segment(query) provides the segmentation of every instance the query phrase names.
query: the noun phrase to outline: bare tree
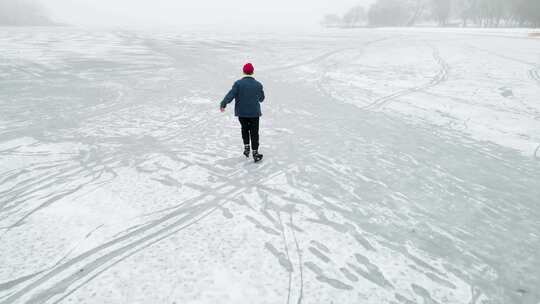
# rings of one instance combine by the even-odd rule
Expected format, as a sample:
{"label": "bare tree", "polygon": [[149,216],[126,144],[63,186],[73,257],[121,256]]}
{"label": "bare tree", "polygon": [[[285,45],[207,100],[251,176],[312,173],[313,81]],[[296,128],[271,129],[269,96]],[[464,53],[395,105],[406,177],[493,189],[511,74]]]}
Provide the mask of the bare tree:
{"label": "bare tree", "polygon": [[477,0],[453,0],[452,11],[452,15],[461,20],[462,27],[467,27],[470,21],[472,21],[476,16]]}
{"label": "bare tree", "polygon": [[415,10],[416,5],[416,1],[404,0],[379,0],[369,8],[368,16],[369,24],[373,26],[404,26],[408,24]]}
{"label": "bare tree", "polygon": [[449,16],[450,18],[451,5],[451,1],[449,0],[432,0],[432,7],[434,16],[438,22],[440,26],[446,26],[448,22]]}
{"label": "bare tree", "polygon": [[[540,27],[540,0],[377,0],[370,8],[367,14],[368,23],[372,26],[412,26],[424,18],[438,21],[439,26],[446,26],[453,20],[460,19],[463,27],[471,25],[484,27],[519,26]],[[345,27],[361,26],[365,19],[365,13],[361,7],[357,6],[348,11],[342,19],[336,16],[327,17],[327,24],[334,24],[339,23]]]}
{"label": "bare tree", "polygon": [[416,7],[414,13],[411,17],[407,23],[407,26],[413,26],[422,15],[424,12],[426,5],[426,1],[424,0],[417,0],[416,3]]}
{"label": "bare tree", "polygon": [[365,9],[361,6],[356,6],[352,8],[343,16],[343,22],[345,27],[349,27],[351,28],[360,26],[366,22],[366,14]]}
{"label": "bare tree", "polygon": [[514,0],[512,4],[512,12],[514,17],[517,21],[520,26],[525,26],[540,27],[540,0]]}

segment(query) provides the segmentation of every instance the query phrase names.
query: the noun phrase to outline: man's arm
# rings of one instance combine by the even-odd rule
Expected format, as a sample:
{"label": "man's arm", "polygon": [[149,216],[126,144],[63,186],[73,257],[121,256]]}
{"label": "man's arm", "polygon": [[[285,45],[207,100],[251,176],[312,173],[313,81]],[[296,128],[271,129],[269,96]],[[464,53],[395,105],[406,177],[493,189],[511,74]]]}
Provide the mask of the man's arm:
{"label": "man's arm", "polygon": [[238,91],[238,87],[236,82],[235,82],[232,88],[227,94],[224,98],[220,105],[221,110],[222,109],[226,108],[226,106],[236,98]]}
{"label": "man's arm", "polygon": [[261,95],[259,97],[259,102],[261,102],[262,103],[265,99],[265,95],[263,86],[261,84]]}

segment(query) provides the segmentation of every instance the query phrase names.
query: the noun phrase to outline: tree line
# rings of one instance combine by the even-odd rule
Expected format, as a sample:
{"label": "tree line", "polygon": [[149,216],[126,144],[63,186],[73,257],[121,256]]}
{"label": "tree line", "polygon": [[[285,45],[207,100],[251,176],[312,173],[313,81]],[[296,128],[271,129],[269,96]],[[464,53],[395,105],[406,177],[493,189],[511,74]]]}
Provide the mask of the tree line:
{"label": "tree line", "polygon": [[436,24],[440,26],[485,27],[540,27],[540,0],[379,0],[366,9],[362,6],[354,6],[343,15],[329,14],[324,17],[322,24],[327,27],[343,27],[347,28],[371,26],[413,26],[421,24]]}

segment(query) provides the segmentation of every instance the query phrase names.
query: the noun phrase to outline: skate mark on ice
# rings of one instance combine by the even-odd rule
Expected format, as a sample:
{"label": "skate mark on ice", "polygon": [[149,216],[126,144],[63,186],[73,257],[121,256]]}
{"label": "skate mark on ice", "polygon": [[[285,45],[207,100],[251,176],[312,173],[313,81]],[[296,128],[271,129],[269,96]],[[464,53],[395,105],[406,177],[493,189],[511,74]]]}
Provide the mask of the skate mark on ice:
{"label": "skate mark on ice", "polygon": [[371,110],[379,108],[393,101],[398,98],[417,92],[424,91],[432,87],[434,87],[447,80],[450,68],[450,66],[444,61],[440,55],[438,47],[433,46],[429,46],[432,48],[432,54],[434,61],[438,64],[440,68],[437,74],[433,76],[429,83],[423,85],[402,90],[386,96],[381,97],[375,100],[369,104],[360,108],[362,109]]}
{"label": "skate mark on ice", "polygon": [[428,290],[418,285],[413,283],[412,285],[411,283],[412,290],[419,296],[423,299],[423,303],[428,304],[438,304],[438,302],[431,297],[431,295]]}
{"label": "skate mark on ice", "polygon": [[[275,225],[280,232],[284,252],[280,252],[269,242],[265,243],[265,248],[271,252],[278,260],[281,266],[285,268],[288,272],[287,303],[294,303],[295,299],[297,304],[302,302],[303,296],[303,290],[304,284],[303,277],[302,254],[296,234],[296,229],[292,228],[295,226],[293,218],[293,214],[296,210],[294,204],[279,205],[273,202],[270,198],[268,193],[261,191],[263,189],[256,189],[262,200],[263,205],[260,211],[262,215]],[[296,272],[292,259],[295,255],[297,259],[298,267]],[[284,223],[283,214],[288,214],[288,223]],[[273,210],[273,213],[268,212]]]}
{"label": "skate mark on ice", "polygon": [[455,289],[458,288],[454,284],[447,280],[443,279],[437,275],[431,272],[423,272],[425,276],[431,279],[432,281],[437,283],[443,286],[445,286],[451,289]]}
{"label": "skate mark on ice", "polygon": [[[453,102],[468,106],[472,105],[485,108],[490,109],[494,111],[513,114],[520,114],[524,113],[515,109],[505,109],[505,108],[489,104],[486,104],[462,98],[456,96],[452,96],[426,91],[422,92],[424,94],[440,98],[450,99]],[[540,119],[540,112],[524,103],[523,100],[517,99],[518,102],[523,105],[526,110],[525,112],[532,116],[534,116],[537,120]],[[464,120],[465,125],[464,130],[468,129],[468,128]],[[447,117],[453,117],[452,115]],[[469,117],[468,121],[471,119]]]}
{"label": "skate mark on ice", "polygon": [[172,187],[181,188],[182,186],[182,184],[177,180],[173,178],[169,175],[162,175],[161,178],[156,178],[154,177],[149,179],[156,181],[161,184],[168,187]]}
{"label": "skate mark on ice", "polygon": [[267,242],[265,244],[265,248],[273,255],[278,259],[279,264],[285,268],[289,273],[293,271],[293,267],[291,262],[290,261],[287,257],[285,253],[281,252],[277,249],[271,244],[271,243]]}
{"label": "skate mark on ice", "polygon": [[302,253],[295,232],[292,213],[289,213],[290,217],[290,224],[292,228],[291,231],[295,244],[297,254],[298,262],[298,267],[300,274],[300,288],[298,298],[296,304],[301,304],[303,297],[303,289],[304,285],[303,276],[303,268]]}
{"label": "skate mark on ice", "polygon": [[[37,174],[39,175],[33,175],[17,183],[8,189],[0,191],[0,196],[5,201],[4,205],[11,201],[25,196],[29,196],[39,191],[47,188],[53,185],[57,182],[56,179],[64,177],[63,172],[68,173],[72,170],[78,168],[78,166],[68,166],[67,168],[61,167],[58,169],[60,172]],[[30,174],[35,168],[29,169],[25,171]],[[80,170],[71,174],[75,175],[78,173],[83,172]]]}
{"label": "skate mark on ice", "polygon": [[393,285],[388,281],[380,270],[376,265],[371,263],[368,258],[362,255],[357,253],[355,257],[358,263],[364,267],[359,267],[356,265],[351,263],[347,263],[349,267],[355,271],[358,274],[368,280],[381,287],[386,288],[393,288]]}
{"label": "skate mark on ice", "polygon": [[312,247],[309,247],[308,250],[314,255],[318,258],[325,263],[329,263],[330,262],[330,258],[328,257],[323,253],[316,248]]}
{"label": "skate mark on ice", "polygon": [[[262,206],[260,209],[260,213],[273,225],[275,229],[279,230],[281,232],[283,228],[278,218],[279,214],[278,213],[281,208],[277,205],[273,203],[269,200],[269,195],[267,190],[261,187],[257,187],[257,192],[262,201]],[[276,213],[276,219],[270,212],[271,210]],[[264,192],[261,190],[265,190]]]}
{"label": "skate mark on ice", "polygon": [[523,64],[523,65],[532,66],[532,68],[528,70],[528,74],[529,78],[535,82],[536,84],[540,86],[540,67],[538,63],[536,63],[509,56],[508,55],[500,54],[491,50],[489,50],[474,46],[470,44],[468,46],[471,48],[484,52],[490,55],[504,59],[510,61]]}
{"label": "skate mark on ice", "polygon": [[324,213],[320,213],[318,219],[308,218],[307,221],[323,225],[330,227],[336,231],[340,233],[346,233],[350,230],[350,226],[346,224],[343,224],[329,220]]}
{"label": "skate mark on ice", "polygon": [[400,303],[407,304],[416,304],[418,303],[411,300],[400,294],[396,293],[397,294],[394,294],[395,299]]}
{"label": "skate mark on ice", "polygon": [[531,66],[536,66],[536,64],[532,62],[513,57],[495,52],[494,51],[475,46],[471,44],[467,44],[467,46],[471,48],[488,54],[503,59]]}
{"label": "skate mark on ice", "polygon": [[276,212],[281,230],[283,244],[285,251],[285,256],[287,260],[288,265],[290,265],[290,269],[288,272],[288,285],[287,304],[291,303],[290,302],[290,300],[292,288],[292,274],[294,270],[292,264],[292,262],[290,258],[289,249],[287,242],[287,239],[285,235],[285,230],[282,222],[281,217],[280,211],[275,210],[277,211]]}
{"label": "skate mark on ice", "polygon": [[[73,284],[91,274],[93,270],[97,270],[102,265],[106,266],[89,277],[57,300],[53,303],[59,303],[79,289],[112,267],[144,249],[178,232],[187,228],[205,218],[214,212],[218,208],[213,208],[192,221],[176,229],[171,231],[166,234],[143,245],[142,247],[136,248],[137,244],[129,244],[113,251],[83,266],[74,270],[71,275],[58,282],[42,291],[38,292],[31,297],[30,302],[35,301],[40,303],[45,302],[56,295],[66,291]],[[14,295],[17,299],[21,297],[20,293],[28,288],[33,289],[42,282],[52,278],[64,270],[68,267],[74,265],[77,261],[73,259],[54,269],[44,277],[26,287],[21,291],[19,291]],[[142,243],[147,239],[152,239],[153,235],[150,235],[136,243]],[[88,252],[76,257],[77,259],[83,255],[85,257],[96,252]],[[116,261],[112,261],[116,256],[121,256]],[[133,247],[136,250],[129,252]],[[11,303],[9,301],[0,303]],[[122,256],[126,251],[127,255]],[[109,262],[113,263],[107,264]]]}
{"label": "skate mark on ice", "polygon": [[293,230],[297,232],[301,232],[299,233],[305,232],[304,230],[297,226],[293,223],[287,223],[286,225],[289,227]]}
{"label": "skate mark on ice", "polygon": [[332,56],[351,49],[352,48],[341,48],[339,49],[330,51],[318,56],[308,60],[293,64],[280,67],[273,68],[262,71],[264,72],[274,72],[292,69],[306,65],[307,65],[319,62],[323,60]]}
{"label": "skate mark on ice", "polygon": [[[16,172],[12,173],[13,172],[7,172],[1,175],[6,175],[6,177],[2,180],[0,181],[0,185],[4,185],[10,181],[11,180],[17,179],[20,176],[25,174],[30,173],[31,170],[27,169],[23,169],[17,172],[17,170],[12,170]],[[51,167],[56,167],[56,165],[55,165]],[[39,168],[35,168],[38,169],[39,171]],[[1,194],[3,191],[0,192]]]}
{"label": "skate mark on ice", "polygon": [[326,252],[326,253],[330,253],[330,249],[328,247],[321,243],[315,240],[311,240],[310,243],[312,244],[320,250]]}
{"label": "skate mark on ice", "polygon": [[219,208],[222,212],[222,214],[225,218],[230,219],[232,219],[234,216],[232,212],[231,213],[230,209],[224,206],[219,206]]}
{"label": "skate mark on ice", "polygon": [[[213,209],[204,214],[199,218],[194,221],[187,224],[177,229],[172,231],[136,250],[119,259],[91,276],[87,279],[57,300],[52,304],[57,304],[61,302],[80,288],[84,286],[104,272],[128,258],[144,249],[149,247],[154,244],[177,233],[182,230],[183,230],[200,221],[213,213],[217,209]],[[80,274],[86,273],[85,269],[81,268],[79,271]],[[49,291],[52,290],[57,291],[54,287],[48,289]],[[34,296],[34,298],[40,298],[39,296]],[[41,304],[41,298],[40,302]]]}
{"label": "skate mark on ice", "polygon": [[512,89],[507,87],[502,87],[498,89],[501,96],[506,98],[510,98],[514,97],[514,95]]}
{"label": "skate mark on ice", "polygon": [[347,279],[353,282],[357,282],[359,278],[352,273],[346,268],[344,267],[342,267],[339,269]]}
{"label": "skate mark on ice", "polygon": [[359,233],[354,231],[353,236],[358,243],[363,246],[366,250],[375,251],[376,251],[374,247],[370,244],[370,242]]}
{"label": "skate mark on ice", "polygon": [[0,284],[0,291],[12,289],[14,287],[24,282],[29,280],[42,273],[44,271],[40,271],[35,273],[21,277],[11,280],[12,281],[2,282]]}
{"label": "skate mark on ice", "polygon": [[[115,172],[110,168],[110,164],[115,160],[108,159],[104,159],[100,161],[94,161],[90,164],[82,162],[80,155],[68,154],[70,158],[54,161],[54,165],[42,165],[46,162],[45,161],[32,164],[15,174],[18,177],[19,181],[7,189],[0,192],[0,200],[5,202],[0,205],[0,213],[2,213],[2,220],[11,219],[11,217],[20,216],[17,220],[8,225],[6,233],[10,230],[23,224],[31,216],[41,210],[46,208],[70,195],[78,193],[84,187],[99,187],[109,182],[115,177]],[[52,187],[59,187],[60,189],[49,193],[48,195],[40,195],[41,191],[50,189]],[[111,173],[113,177],[102,179],[106,173]],[[39,146],[41,142],[35,142],[33,146]],[[7,177],[13,179],[13,174]],[[51,171],[52,167],[58,170]],[[46,172],[41,172],[45,170],[49,170]],[[47,164],[52,162],[46,161]],[[75,180],[76,184],[72,185]]]}
{"label": "skate mark on ice", "polygon": [[79,185],[74,189],[67,191],[64,192],[60,194],[56,195],[28,212],[14,223],[8,227],[6,231],[1,235],[3,236],[8,233],[14,228],[19,226],[28,218],[33,214],[49,206],[55,202],[76,192],[81,189],[84,185]]}
{"label": "skate mark on ice", "polygon": [[[264,70],[263,72],[273,72],[286,70],[295,68],[311,64],[320,62],[334,55],[350,50],[357,50],[357,48],[349,47],[345,47],[347,48],[342,48],[334,50],[327,52],[308,60],[299,62],[294,64]],[[386,40],[392,39],[392,37],[386,37],[362,43],[361,47],[363,47],[379,42]]]}
{"label": "skate mark on ice", "polygon": [[246,215],[245,218],[249,221],[255,225],[255,228],[259,229],[265,232],[265,233],[274,235],[278,236],[282,235],[280,233],[272,228],[265,226],[260,222],[256,219],[248,215]]}
{"label": "skate mark on ice", "polygon": [[105,225],[101,224],[87,233],[83,240],[82,240],[77,244],[73,246],[69,251],[52,266],[44,270],[25,276],[12,280],[8,282],[0,283],[0,291],[12,289],[14,287],[19,284],[29,280],[47,271],[51,271],[52,270],[66,260],[69,256],[83,241],[87,239],[98,230]]}
{"label": "skate mark on ice", "polygon": [[[327,76],[330,70],[329,66],[325,66],[322,71],[321,75],[316,82],[316,86],[319,92],[321,92],[326,96],[331,98],[335,98],[331,92],[327,89],[326,89],[328,81],[328,77]],[[396,37],[386,37],[388,38],[383,38],[365,42],[360,45],[359,47],[355,48],[347,48],[342,51],[349,51],[347,50],[353,51],[359,54],[363,54],[365,48],[373,44],[387,40],[396,39]]]}
{"label": "skate mark on ice", "polygon": [[345,283],[339,280],[327,277],[324,273],[322,269],[312,262],[305,262],[304,265],[309,269],[316,275],[316,279],[321,282],[325,283],[337,289],[348,290],[352,290],[353,288],[352,286]]}
{"label": "skate mark on ice", "polygon": [[[53,297],[62,295],[59,302],[92,280],[102,273],[140,251],[193,225],[217,211],[220,205],[226,204],[244,192],[249,188],[241,183],[234,183],[235,178],[231,177],[232,186],[226,184],[218,186],[203,194],[183,202],[175,209],[157,219],[149,221],[140,227],[123,235],[114,238],[59,265],[15,292],[0,303],[10,303],[23,297],[27,297],[40,302],[47,302]],[[275,174],[280,174],[284,171],[280,171],[256,180],[258,184],[271,179]],[[55,282],[47,286],[46,283],[53,280]],[[216,197],[222,198],[214,201]],[[74,287],[69,291],[69,287]]]}

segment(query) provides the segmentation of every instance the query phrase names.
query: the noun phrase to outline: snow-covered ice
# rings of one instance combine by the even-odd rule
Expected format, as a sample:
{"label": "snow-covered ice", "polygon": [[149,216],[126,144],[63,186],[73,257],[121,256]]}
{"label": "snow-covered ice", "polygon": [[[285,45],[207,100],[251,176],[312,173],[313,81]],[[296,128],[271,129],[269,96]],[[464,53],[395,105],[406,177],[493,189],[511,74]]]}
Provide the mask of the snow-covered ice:
{"label": "snow-covered ice", "polygon": [[[0,28],[0,303],[473,303],[540,303],[540,41],[521,30],[489,30],[381,29],[289,34],[264,33],[242,34],[106,31],[71,28]],[[244,159],[238,124],[231,111],[221,114],[217,108],[245,61],[253,61],[267,94],[262,122],[262,151],[267,159],[258,165]]]}

